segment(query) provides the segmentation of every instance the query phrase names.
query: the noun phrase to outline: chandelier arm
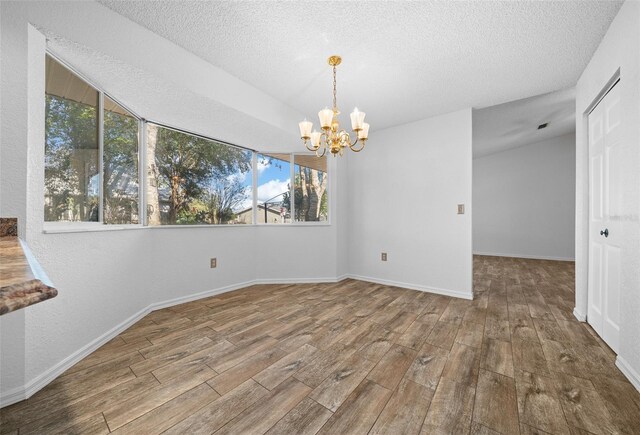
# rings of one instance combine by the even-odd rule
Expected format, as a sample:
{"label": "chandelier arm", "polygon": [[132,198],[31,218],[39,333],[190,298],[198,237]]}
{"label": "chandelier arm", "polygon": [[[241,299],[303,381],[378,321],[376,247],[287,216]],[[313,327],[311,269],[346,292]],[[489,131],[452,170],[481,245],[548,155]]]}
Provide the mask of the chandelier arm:
{"label": "chandelier arm", "polygon": [[354,142],[352,144],[349,136],[349,144],[348,144],[350,149],[354,149],[352,148],[358,143],[359,139],[357,132],[356,133],[356,138]]}
{"label": "chandelier arm", "polygon": [[365,148],[366,142],[364,139],[362,142],[362,144],[360,148],[359,149],[355,149],[354,147],[358,141],[359,140],[355,140],[357,141],[350,145],[350,149],[354,152],[359,152],[363,150]]}
{"label": "chandelier arm", "polygon": [[341,147],[345,148],[345,147],[349,146],[350,147],[352,146],[351,142],[351,138],[349,134],[346,130],[342,129],[338,134],[339,139]]}
{"label": "chandelier arm", "polygon": [[330,137],[329,136],[328,132],[323,132],[321,135],[320,139],[319,146],[326,148],[329,144]]}
{"label": "chandelier arm", "polygon": [[326,155],[327,150],[329,147],[329,143],[330,137],[329,139],[328,131],[324,131],[321,135],[320,139],[319,148],[322,148],[322,156]]}
{"label": "chandelier arm", "polygon": [[306,139],[304,140],[304,144],[309,151],[315,151],[319,148],[314,146],[313,145],[309,146],[310,141]]}
{"label": "chandelier arm", "polygon": [[341,144],[342,147],[346,147],[349,146],[352,150],[354,146],[359,142],[359,138],[356,131],[356,134],[355,141],[351,143],[351,137],[349,133],[345,130],[344,129],[339,132],[339,136]]}

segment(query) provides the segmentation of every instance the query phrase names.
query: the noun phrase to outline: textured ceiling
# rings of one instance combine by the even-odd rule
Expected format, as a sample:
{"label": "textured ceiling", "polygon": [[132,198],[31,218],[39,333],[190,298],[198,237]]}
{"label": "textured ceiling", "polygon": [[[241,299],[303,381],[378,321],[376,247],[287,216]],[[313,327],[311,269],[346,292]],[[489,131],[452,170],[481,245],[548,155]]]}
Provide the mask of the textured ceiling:
{"label": "textured ceiling", "polygon": [[[475,158],[538,142],[575,131],[575,88],[565,90],[511,102],[474,111],[473,118],[473,154]],[[548,123],[546,128],[538,130],[538,125]]]}
{"label": "textured ceiling", "polygon": [[407,2],[391,1],[350,2],[218,1],[126,1],[100,0],[101,3],[280,100],[317,121],[316,111],[331,104],[331,75],[325,59],[332,54],[341,54],[344,60],[338,71],[338,104],[345,115],[355,106],[366,112],[374,130],[468,107],[486,107],[574,86],[622,3],[618,1],[442,1]]}

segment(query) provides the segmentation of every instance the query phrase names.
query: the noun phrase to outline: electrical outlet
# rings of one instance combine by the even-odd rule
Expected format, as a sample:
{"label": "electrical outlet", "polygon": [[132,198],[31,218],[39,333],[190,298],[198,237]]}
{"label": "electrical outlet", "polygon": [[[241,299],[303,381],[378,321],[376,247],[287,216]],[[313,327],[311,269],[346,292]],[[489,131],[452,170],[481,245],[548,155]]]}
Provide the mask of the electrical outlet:
{"label": "electrical outlet", "polygon": [[464,208],[464,204],[458,204],[458,209],[457,214],[464,214],[465,212]]}
{"label": "electrical outlet", "polygon": [[381,261],[387,261],[387,253],[383,252],[382,254],[381,252]]}
{"label": "electrical outlet", "polygon": [[217,258],[211,258],[210,261],[210,268],[216,268],[217,266]]}

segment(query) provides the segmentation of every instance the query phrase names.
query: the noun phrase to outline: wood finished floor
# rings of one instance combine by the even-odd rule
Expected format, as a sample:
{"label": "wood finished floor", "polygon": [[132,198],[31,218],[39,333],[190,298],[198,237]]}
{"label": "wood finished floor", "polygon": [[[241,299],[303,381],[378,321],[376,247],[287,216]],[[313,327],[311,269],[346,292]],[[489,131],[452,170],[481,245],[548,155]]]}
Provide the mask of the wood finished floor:
{"label": "wood finished floor", "polygon": [[87,357],[29,400],[0,410],[1,434],[100,433],[315,434],[369,433],[374,434],[585,434],[640,433],[640,395],[614,365],[615,356],[588,327],[572,316],[574,275],[573,263],[476,256],[474,260],[475,301],[470,301],[351,280],[336,284],[260,285],[154,312]]}

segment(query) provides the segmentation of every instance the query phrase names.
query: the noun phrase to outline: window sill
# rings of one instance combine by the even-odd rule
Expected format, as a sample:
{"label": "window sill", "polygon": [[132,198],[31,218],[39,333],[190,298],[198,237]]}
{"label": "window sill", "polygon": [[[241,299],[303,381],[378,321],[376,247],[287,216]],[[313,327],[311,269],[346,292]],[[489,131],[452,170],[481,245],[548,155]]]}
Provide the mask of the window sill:
{"label": "window sill", "polygon": [[205,225],[199,224],[187,225],[189,224],[181,225],[160,225],[143,227],[146,228],[155,230],[164,229],[173,229],[196,228],[236,228],[258,227],[262,228],[267,227],[284,227],[282,228],[291,227],[327,227],[332,225],[328,222],[309,222],[307,223],[274,224],[239,224]]}
{"label": "window sill", "polygon": [[323,222],[300,222],[285,224],[264,224],[266,223],[255,224],[255,226],[264,227],[324,227],[331,226],[330,222],[325,221]]}
{"label": "window sill", "polygon": [[88,223],[82,224],[50,223],[44,224],[42,232],[46,234],[76,233],[99,232],[123,231],[136,230],[144,230],[149,229],[153,230],[170,229],[191,229],[214,228],[236,228],[258,227],[262,228],[271,227],[285,228],[294,227],[331,227],[331,222],[297,222],[299,223],[279,224],[246,224],[224,225],[175,225],[145,226],[136,224],[128,225],[109,225]]}
{"label": "window sill", "polygon": [[46,234],[71,233],[98,232],[120,231],[131,230],[138,230],[146,228],[141,225],[136,224],[126,225],[112,225],[85,223],[87,224],[77,224],[75,223],[71,224],[45,223],[42,232]]}

